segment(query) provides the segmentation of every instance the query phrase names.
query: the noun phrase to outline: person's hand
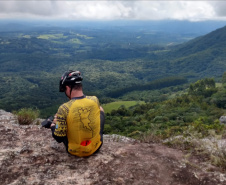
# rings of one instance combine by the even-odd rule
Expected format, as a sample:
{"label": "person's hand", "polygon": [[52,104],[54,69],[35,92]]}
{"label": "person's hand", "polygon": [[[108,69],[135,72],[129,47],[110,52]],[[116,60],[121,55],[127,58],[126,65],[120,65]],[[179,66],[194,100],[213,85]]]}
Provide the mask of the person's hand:
{"label": "person's hand", "polygon": [[52,122],[51,127],[56,125],[57,118],[57,114],[55,114],[54,119]]}
{"label": "person's hand", "polygon": [[104,112],[104,110],[100,105],[100,111]]}

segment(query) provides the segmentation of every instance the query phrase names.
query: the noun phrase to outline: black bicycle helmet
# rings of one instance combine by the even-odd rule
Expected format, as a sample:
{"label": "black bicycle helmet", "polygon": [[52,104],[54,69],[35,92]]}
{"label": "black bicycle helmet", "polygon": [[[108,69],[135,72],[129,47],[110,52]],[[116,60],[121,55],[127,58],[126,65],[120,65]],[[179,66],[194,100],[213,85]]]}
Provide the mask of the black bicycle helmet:
{"label": "black bicycle helmet", "polygon": [[68,70],[70,71],[67,71],[62,75],[59,86],[59,91],[61,92],[65,92],[66,88],[66,86],[70,86],[72,87],[77,84],[80,84],[83,79],[80,72],[78,71]]}

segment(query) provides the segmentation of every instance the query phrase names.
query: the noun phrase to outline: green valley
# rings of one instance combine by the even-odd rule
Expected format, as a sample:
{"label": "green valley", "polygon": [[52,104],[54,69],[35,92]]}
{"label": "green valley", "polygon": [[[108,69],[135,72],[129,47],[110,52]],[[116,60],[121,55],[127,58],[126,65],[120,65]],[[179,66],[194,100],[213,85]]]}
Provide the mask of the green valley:
{"label": "green valley", "polygon": [[225,33],[225,27],[219,29],[206,35],[195,38],[195,33],[170,32],[154,31],[154,24],[144,22],[137,26],[116,25],[109,29],[105,23],[91,24],[81,23],[77,23],[65,26],[43,26],[31,25],[21,26],[15,23],[15,29],[20,28],[18,31],[12,31],[13,24],[10,25],[11,31],[7,30],[7,27],[2,27],[0,31],[0,75],[1,79],[0,84],[1,93],[0,98],[0,108],[9,111],[17,110],[24,107],[31,107],[40,109],[43,117],[54,114],[60,104],[67,100],[64,95],[58,92],[58,84],[62,73],[69,69],[81,70],[84,80],[85,93],[88,95],[97,95],[102,104],[118,101],[133,101],[160,102],[171,98],[173,94],[186,90],[189,86],[189,84],[205,77],[212,77],[219,83],[226,68],[225,43],[224,45]]}

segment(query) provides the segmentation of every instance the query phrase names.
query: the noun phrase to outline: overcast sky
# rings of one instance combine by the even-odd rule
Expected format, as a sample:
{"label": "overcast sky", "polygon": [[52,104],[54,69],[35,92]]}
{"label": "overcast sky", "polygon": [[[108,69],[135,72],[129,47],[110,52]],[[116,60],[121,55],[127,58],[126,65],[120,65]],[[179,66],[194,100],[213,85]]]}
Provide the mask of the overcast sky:
{"label": "overcast sky", "polygon": [[167,19],[196,21],[209,20],[226,20],[226,4],[223,0],[219,1],[183,1],[179,0],[173,1],[168,0],[164,1],[146,0],[126,0],[116,1],[100,0],[102,1],[94,0],[89,1],[83,0],[80,1],[76,0],[26,0],[7,0],[9,1],[0,0],[0,19],[11,18],[46,19],[65,19],[72,20],[70,19],[83,20],[122,20],[120,19],[128,20],[162,20]]}

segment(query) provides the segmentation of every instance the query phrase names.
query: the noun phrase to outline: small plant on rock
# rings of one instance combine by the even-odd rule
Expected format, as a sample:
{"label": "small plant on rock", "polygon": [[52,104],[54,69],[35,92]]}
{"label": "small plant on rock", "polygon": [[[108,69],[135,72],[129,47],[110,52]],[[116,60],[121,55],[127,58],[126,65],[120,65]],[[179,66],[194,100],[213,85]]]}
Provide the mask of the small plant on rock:
{"label": "small plant on rock", "polygon": [[17,118],[20,125],[28,125],[32,124],[33,121],[37,118],[38,118],[39,114],[39,110],[30,108],[23,108],[13,113],[17,115]]}

